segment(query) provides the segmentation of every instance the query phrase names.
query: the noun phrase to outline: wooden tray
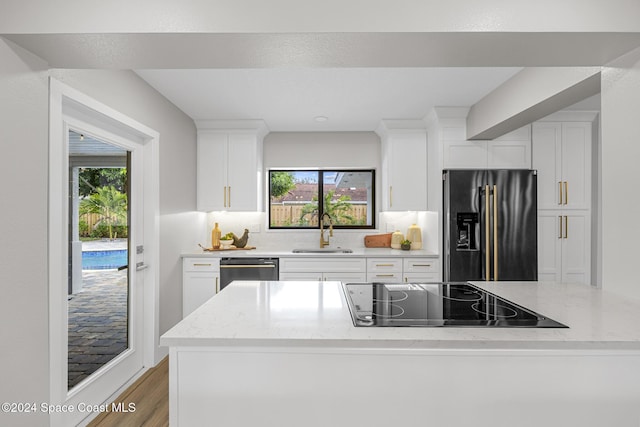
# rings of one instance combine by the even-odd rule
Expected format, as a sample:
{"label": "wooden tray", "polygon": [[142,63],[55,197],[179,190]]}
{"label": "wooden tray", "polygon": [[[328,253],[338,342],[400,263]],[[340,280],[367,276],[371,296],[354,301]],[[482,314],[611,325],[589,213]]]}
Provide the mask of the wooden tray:
{"label": "wooden tray", "polygon": [[252,250],[257,248],[253,246],[246,246],[242,248],[231,247],[229,248],[220,248],[216,249],[212,248],[207,248],[199,244],[200,247],[206,252],[222,251],[237,250]]}
{"label": "wooden tray", "polygon": [[364,237],[364,241],[365,247],[369,248],[373,248],[390,247],[391,241],[392,233],[388,233],[384,234],[370,235]]}

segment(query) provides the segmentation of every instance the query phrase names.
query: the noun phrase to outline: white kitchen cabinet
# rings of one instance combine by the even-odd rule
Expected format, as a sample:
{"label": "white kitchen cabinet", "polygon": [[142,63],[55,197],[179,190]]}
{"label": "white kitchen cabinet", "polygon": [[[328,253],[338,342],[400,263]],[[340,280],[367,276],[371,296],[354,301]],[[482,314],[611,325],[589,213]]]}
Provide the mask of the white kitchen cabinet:
{"label": "white kitchen cabinet", "polygon": [[201,211],[225,210],[234,211],[262,211],[262,159],[263,131],[253,129],[227,130],[199,128],[197,146],[197,208]]}
{"label": "white kitchen cabinet", "polygon": [[280,258],[280,280],[312,280],[323,281],[366,282],[366,264],[364,258],[332,258],[323,257],[319,258],[299,257]]}
{"label": "white kitchen cabinet", "polygon": [[403,258],[403,272],[402,281],[407,282],[427,282],[440,281],[440,271],[438,258]]}
{"label": "white kitchen cabinet", "polygon": [[531,145],[531,126],[528,125],[490,141],[466,139],[466,121],[461,119],[456,121],[448,120],[447,125],[441,126],[441,133],[443,152],[443,169],[530,169],[532,164]]}
{"label": "white kitchen cabinet", "polygon": [[[381,211],[422,211],[427,210],[427,135],[423,123],[417,125],[412,121],[383,121],[377,131],[381,138],[382,146],[382,200]],[[412,126],[422,126],[422,128],[412,128]]]}
{"label": "white kitchen cabinet", "polygon": [[544,210],[538,212],[538,263],[539,267],[538,280],[589,284],[590,280],[590,269],[591,237],[590,215],[587,211],[575,210]]}
{"label": "white kitchen cabinet", "polygon": [[532,129],[533,157],[533,166],[538,172],[538,248],[539,280],[550,280],[577,283],[590,284],[591,256],[591,219],[592,164],[592,123],[588,121],[567,122],[563,121],[541,121],[533,124]]}
{"label": "white kitchen cabinet", "polygon": [[538,209],[590,209],[591,199],[591,180],[592,124],[588,122],[535,122],[533,126],[533,168],[538,170]]}
{"label": "white kitchen cabinet", "polygon": [[219,291],[219,282],[220,278],[218,258],[183,258],[183,318],[189,314],[213,296]]}
{"label": "white kitchen cabinet", "polygon": [[402,258],[367,258],[367,282],[402,282]]}

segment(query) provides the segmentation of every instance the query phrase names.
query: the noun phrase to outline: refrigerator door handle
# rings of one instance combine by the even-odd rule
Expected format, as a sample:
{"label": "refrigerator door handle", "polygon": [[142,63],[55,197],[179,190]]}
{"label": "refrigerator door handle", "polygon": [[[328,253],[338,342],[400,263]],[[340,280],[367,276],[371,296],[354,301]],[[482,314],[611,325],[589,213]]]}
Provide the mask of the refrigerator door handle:
{"label": "refrigerator door handle", "polygon": [[490,218],[490,196],[489,185],[485,185],[485,271],[485,280],[488,281],[490,280]]}
{"label": "refrigerator door handle", "polygon": [[493,185],[493,245],[494,277],[494,281],[498,281],[498,196],[497,185]]}

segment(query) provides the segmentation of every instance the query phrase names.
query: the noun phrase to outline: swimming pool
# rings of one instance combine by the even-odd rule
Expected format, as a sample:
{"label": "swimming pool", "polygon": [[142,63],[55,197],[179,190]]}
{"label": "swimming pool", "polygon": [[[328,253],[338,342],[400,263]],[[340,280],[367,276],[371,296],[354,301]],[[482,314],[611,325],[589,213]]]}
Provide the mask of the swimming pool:
{"label": "swimming pool", "polygon": [[128,264],[127,249],[120,249],[118,250],[107,250],[85,251],[82,252],[82,270],[93,270],[114,269]]}

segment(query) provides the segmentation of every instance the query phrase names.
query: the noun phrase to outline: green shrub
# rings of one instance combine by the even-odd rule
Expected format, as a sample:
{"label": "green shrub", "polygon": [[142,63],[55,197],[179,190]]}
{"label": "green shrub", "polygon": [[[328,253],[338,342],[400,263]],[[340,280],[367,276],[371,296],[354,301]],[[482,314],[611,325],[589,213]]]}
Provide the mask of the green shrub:
{"label": "green shrub", "polygon": [[89,230],[88,223],[84,220],[80,219],[82,220],[79,220],[79,236],[84,237],[88,237],[89,235]]}
{"label": "green shrub", "polygon": [[[107,224],[103,223],[98,223],[90,233],[90,237],[97,238],[110,238],[109,232],[109,228]],[[123,225],[118,225],[113,227],[114,238],[124,238],[128,237],[128,227]]]}

